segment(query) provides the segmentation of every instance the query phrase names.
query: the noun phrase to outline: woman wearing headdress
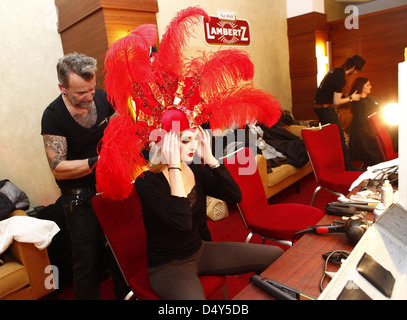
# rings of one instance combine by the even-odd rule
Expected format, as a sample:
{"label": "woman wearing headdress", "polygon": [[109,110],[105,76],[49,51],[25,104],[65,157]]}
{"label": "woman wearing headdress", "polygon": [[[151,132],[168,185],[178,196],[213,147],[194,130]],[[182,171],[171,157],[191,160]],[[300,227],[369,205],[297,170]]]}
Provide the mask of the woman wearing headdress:
{"label": "woman wearing headdress", "polygon": [[[147,253],[150,285],[158,296],[163,299],[206,299],[198,275],[231,275],[250,272],[261,272],[282,254],[282,249],[277,246],[245,243],[211,242],[211,236],[206,223],[206,196],[208,195],[233,203],[239,202],[241,198],[240,190],[224,165],[219,163],[212,155],[209,132],[200,128],[181,127],[181,131],[173,131],[174,126],[163,121],[162,125],[167,132],[162,140],[162,145],[153,147],[155,156],[151,160],[156,162],[150,166],[152,170],[137,178],[135,185],[141,201],[145,226],[147,234]],[[184,114],[176,110],[167,111],[174,122],[188,123]],[[193,161],[196,153],[204,164]]]}
{"label": "woman wearing headdress", "polygon": [[[209,131],[204,131],[200,125],[209,122],[211,129],[224,129],[233,125],[240,127],[256,121],[271,127],[281,117],[281,109],[274,96],[253,86],[254,67],[247,53],[234,49],[221,50],[188,60],[182,55],[191,26],[203,18],[210,19],[206,12],[196,6],[179,12],[169,25],[162,39],[158,52],[148,55],[156,39],[156,26],[144,25],[137,28],[129,35],[113,44],[107,53],[105,62],[106,72],[105,80],[107,95],[113,100],[117,115],[109,124],[102,140],[102,149],[96,173],[98,191],[108,198],[123,199],[131,193],[133,180],[142,204],[143,218],[147,235],[147,253],[150,284],[158,296],[163,299],[205,299],[198,275],[223,275],[262,271],[284,252],[277,246],[243,243],[213,243],[206,222],[206,195],[212,196],[234,204],[242,199],[240,189],[224,166],[212,155]],[[143,159],[142,150],[150,147],[150,162]]]}

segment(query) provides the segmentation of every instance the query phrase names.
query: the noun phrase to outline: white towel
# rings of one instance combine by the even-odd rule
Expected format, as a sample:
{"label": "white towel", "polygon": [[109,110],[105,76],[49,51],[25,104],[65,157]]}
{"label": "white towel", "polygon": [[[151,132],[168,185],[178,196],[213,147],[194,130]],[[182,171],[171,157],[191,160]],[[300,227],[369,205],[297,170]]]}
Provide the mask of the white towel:
{"label": "white towel", "polygon": [[26,216],[15,216],[10,218],[0,221],[0,253],[4,252],[14,240],[20,242],[29,243],[33,243],[38,249],[43,250],[50,244],[55,234],[59,232],[60,229],[54,221],[44,220]]}

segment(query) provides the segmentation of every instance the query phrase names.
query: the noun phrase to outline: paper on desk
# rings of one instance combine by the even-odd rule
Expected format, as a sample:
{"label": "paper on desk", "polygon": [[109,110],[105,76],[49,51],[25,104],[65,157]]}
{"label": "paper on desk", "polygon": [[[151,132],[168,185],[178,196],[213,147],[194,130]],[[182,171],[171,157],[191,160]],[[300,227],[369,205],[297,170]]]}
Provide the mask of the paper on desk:
{"label": "paper on desk", "polygon": [[388,168],[399,165],[399,159],[397,158],[392,160],[380,163],[373,166],[368,167],[366,171],[359,176],[353,183],[349,189],[349,191],[353,190],[354,188],[360,184],[363,180],[370,179],[379,179],[381,178],[380,174],[375,170],[379,170]]}

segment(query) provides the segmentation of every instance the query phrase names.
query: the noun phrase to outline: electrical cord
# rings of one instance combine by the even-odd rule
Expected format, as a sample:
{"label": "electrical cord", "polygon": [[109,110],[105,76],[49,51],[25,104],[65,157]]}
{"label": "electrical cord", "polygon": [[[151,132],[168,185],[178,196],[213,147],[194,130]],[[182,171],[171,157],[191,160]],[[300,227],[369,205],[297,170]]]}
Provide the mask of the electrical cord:
{"label": "electrical cord", "polygon": [[329,251],[323,254],[323,258],[325,258],[324,271],[320,281],[319,287],[321,292],[324,290],[323,286],[323,282],[326,276],[327,269],[328,265],[328,261],[336,264],[340,264],[342,260],[342,259],[346,259],[349,255],[351,251],[341,250],[336,250],[334,251]]}
{"label": "electrical cord", "polygon": [[396,174],[398,171],[398,165],[394,165],[396,166],[392,166],[385,168],[372,170],[373,173],[379,172],[378,173],[375,178],[375,180],[379,181],[379,184],[377,185],[381,186],[386,179],[391,180],[390,183],[394,182],[394,179],[389,179],[389,178],[392,174]]}

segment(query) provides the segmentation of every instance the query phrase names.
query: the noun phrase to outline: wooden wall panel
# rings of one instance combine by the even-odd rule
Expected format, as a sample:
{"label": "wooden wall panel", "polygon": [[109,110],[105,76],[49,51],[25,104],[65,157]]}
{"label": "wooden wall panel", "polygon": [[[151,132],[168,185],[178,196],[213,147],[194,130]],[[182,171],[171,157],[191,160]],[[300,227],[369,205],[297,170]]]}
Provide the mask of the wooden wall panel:
{"label": "wooden wall panel", "polygon": [[157,0],[100,0],[101,6],[104,8],[116,9],[125,10],[129,10],[147,12],[151,12],[155,13],[158,12],[158,4]]}
{"label": "wooden wall panel", "polygon": [[343,20],[328,23],[329,29],[329,39],[332,45],[332,58],[333,66],[338,67],[349,57],[355,54],[360,55],[367,61],[361,73],[349,78],[346,88],[349,92],[352,81],[358,76],[369,78],[373,87],[371,93],[384,103],[394,102],[398,102],[398,64],[404,60],[404,48],[407,47],[407,6],[402,6],[370,14],[363,15],[359,17],[359,29],[346,30]]}
{"label": "wooden wall panel", "polygon": [[106,34],[106,30],[104,20],[103,11],[100,9],[95,12],[65,30],[61,34],[61,38],[63,46],[64,54],[75,52],[85,54],[98,60],[97,83],[97,88],[104,88],[102,74],[104,66],[104,56],[108,46],[108,42]]}
{"label": "wooden wall panel", "polygon": [[292,89],[293,112],[295,119],[300,120],[305,120],[318,119],[314,111],[314,105],[313,103],[317,86],[316,84],[317,80],[316,75],[317,74],[303,77],[299,77],[292,79],[291,83],[293,90]]}
{"label": "wooden wall panel", "polygon": [[156,14],[149,12],[131,11],[123,10],[107,9],[103,9],[106,29],[107,40],[109,45],[110,45],[118,39],[126,35],[132,31],[138,26],[142,24],[156,24]]}
{"label": "wooden wall panel", "polygon": [[59,17],[58,15],[59,32],[62,33],[63,31],[79,21],[83,19],[97,10],[101,8],[100,0],[55,0],[55,5],[57,6]]}
{"label": "wooden wall panel", "polygon": [[288,37],[295,35],[306,33],[311,33],[315,31],[315,30],[328,31],[327,20],[326,15],[316,12],[312,12],[310,13],[290,18],[287,20],[288,26]]}
{"label": "wooden wall panel", "polygon": [[315,39],[315,32],[311,32],[313,33],[308,33],[296,35],[289,38],[290,58],[290,69],[291,77],[302,77],[306,75],[312,75],[316,74],[316,68]]}
{"label": "wooden wall panel", "polygon": [[327,24],[326,15],[314,12],[288,19],[288,28],[290,59],[290,71],[292,94],[292,113],[296,120],[305,120],[316,119],[313,103],[315,94],[317,87],[317,66],[316,51],[315,47],[316,43],[316,32],[327,33]]}
{"label": "wooden wall panel", "polygon": [[59,31],[61,35],[64,53],[77,52],[91,56],[98,59],[97,88],[104,88],[104,83],[103,74],[105,54],[111,44],[121,37],[126,35],[139,25],[146,23],[157,24],[156,19],[156,14],[158,10],[157,0],[55,0],[55,3],[58,8],[59,16]]}
{"label": "wooden wall panel", "polygon": [[59,32],[61,32],[75,23],[83,19],[95,11],[102,8],[147,12],[151,12],[155,13],[158,12],[158,5],[157,0],[81,0],[55,0],[55,3],[59,11]]}

